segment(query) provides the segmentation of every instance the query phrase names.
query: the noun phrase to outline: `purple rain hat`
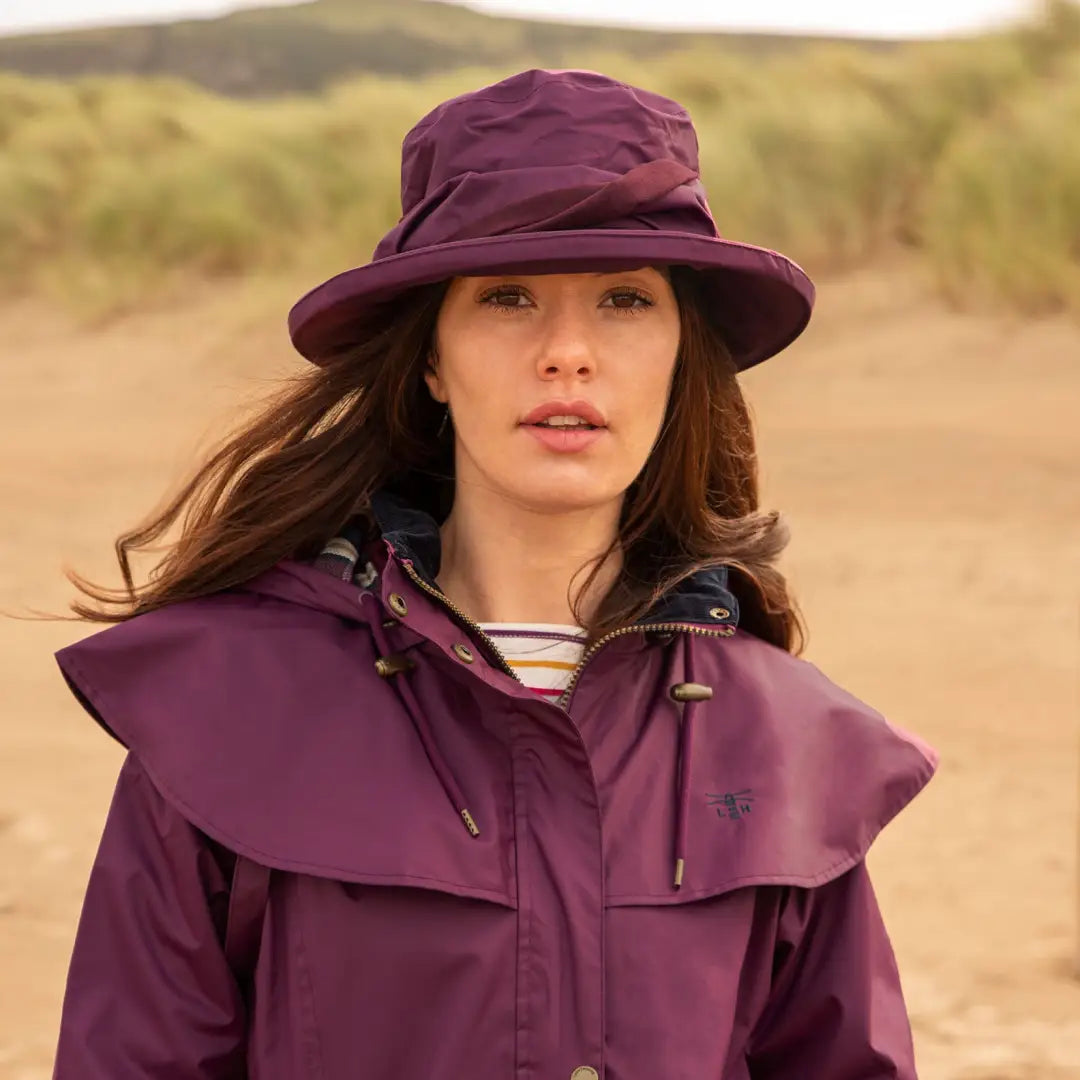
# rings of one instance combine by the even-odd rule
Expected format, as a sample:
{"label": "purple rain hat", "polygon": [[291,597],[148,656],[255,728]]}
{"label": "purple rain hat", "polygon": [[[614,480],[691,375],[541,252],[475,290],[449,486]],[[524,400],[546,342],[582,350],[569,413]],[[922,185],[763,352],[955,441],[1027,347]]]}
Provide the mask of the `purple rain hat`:
{"label": "purple rain hat", "polygon": [[622,270],[657,264],[685,264],[703,273],[710,311],[741,371],[780,352],[800,334],[809,321],[816,290],[797,263],[769,249],[720,238],[699,177],[698,140],[688,112],[675,101],[591,71],[531,69],[440,104],[411,129],[402,143],[401,188],[402,217],[377,245],[370,263],[338,274],[309,291],[291,309],[287,322],[294,347],[317,365],[355,341],[357,322],[367,310],[411,287],[459,275],[532,274]]}

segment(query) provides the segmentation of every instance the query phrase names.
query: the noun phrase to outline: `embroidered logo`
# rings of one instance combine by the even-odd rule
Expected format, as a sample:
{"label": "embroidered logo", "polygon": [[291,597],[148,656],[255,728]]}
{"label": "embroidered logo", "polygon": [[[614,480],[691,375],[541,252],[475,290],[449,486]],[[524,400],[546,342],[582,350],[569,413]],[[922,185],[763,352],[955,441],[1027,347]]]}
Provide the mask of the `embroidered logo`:
{"label": "embroidered logo", "polygon": [[739,791],[720,794],[716,793],[707,793],[709,801],[708,805],[715,806],[717,815],[723,819],[738,820],[751,812],[751,805],[754,800],[751,788]]}

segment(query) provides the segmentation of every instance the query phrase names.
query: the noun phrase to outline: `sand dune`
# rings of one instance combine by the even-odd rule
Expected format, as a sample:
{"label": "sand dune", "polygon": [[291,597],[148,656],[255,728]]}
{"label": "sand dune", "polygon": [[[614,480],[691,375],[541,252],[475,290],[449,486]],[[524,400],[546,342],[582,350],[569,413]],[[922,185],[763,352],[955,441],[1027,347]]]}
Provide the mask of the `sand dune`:
{"label": "sand dune", "polygon": [[[924,1080],[1057,1080],[1080,1076],[1080,983],[1077,979],[1077,794],[1080,789],[1080,327],[1064,319],[1032,321],[948,312],[906,263],[822,283],[818,313],[801,342],[744,378],[758,425],[767,502],[786,511],[795,537],[785,561],[812,629],[808,658],[859,696],[936,745],[944,759],[938,778],[877,842],[870,861],[904,977]],[[309,282],[257,281],[193,297],[183,307],[134,315],[89,332],[36,302],[0,308],[0,607],[61,609],[70,591],[57,570],[62,560],[111,581],[110,544],[176,481],[199,440],[220,428],[241,396],[295,365],[284,331],[284,310]],[[1,1080],[41,1080],[49,1076],[65,970],[86,878],[122,754],[68,698],[50,653],[88,628],[0,620],[0,1070]]]}

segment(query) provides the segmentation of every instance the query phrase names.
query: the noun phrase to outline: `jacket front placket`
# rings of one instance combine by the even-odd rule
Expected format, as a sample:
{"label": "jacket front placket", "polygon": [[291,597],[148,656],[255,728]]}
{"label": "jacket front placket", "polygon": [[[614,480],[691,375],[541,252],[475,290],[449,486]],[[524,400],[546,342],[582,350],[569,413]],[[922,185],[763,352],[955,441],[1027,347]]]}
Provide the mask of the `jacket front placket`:
{"label": "jacket front placket", "polygon": [[408,559],[391,556],[378,586],[388,615],[394,612],[393,596],[401,597],[409,611],[424,611],[423,617],[402,620],[444,654],[447,662],[464,666],[485,685],[477,689],[506,720],[513,794],[512,820],[518,920],[516,971],[516,1075],[522,1080],[557,1078],[591,1080],[604,1076],[604,856],[599,791],[585,742],[571,715],[564,708],[540,699],[499,662],[497,648],[479,627],[467,620],[472,639],[466,642],[463,629],[448,616],[449,609]]}
{"label": "jacket front placket", "polygon": [[515,835],[519,894],[518,1059],[521,1076],[590,1078],[590,1068],[603,1077],[604,1021],[604,854],[599,795],[596,779],[580,732],[564,709],[538,700],[534,707],[518,709],[511,718]]}

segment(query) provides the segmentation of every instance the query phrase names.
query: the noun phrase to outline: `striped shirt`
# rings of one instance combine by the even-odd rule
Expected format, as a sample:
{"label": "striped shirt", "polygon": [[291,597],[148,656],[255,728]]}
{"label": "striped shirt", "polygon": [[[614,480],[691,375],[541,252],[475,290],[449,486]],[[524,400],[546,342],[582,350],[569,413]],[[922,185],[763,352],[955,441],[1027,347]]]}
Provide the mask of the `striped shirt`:
{"label": "striped shirt", "polygon": [[538,694],[550,700],[558,698],[565,689],[583,654],[586,629],[577,626],[548,623],[497,623],[479,623],[485,634],[492,638],[507,662],[524,684]]}

